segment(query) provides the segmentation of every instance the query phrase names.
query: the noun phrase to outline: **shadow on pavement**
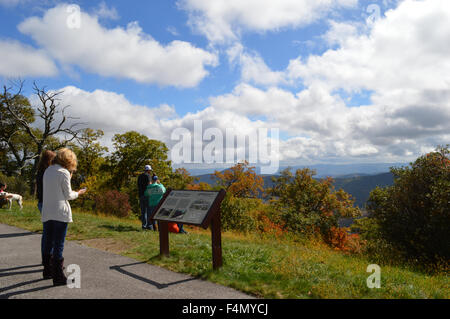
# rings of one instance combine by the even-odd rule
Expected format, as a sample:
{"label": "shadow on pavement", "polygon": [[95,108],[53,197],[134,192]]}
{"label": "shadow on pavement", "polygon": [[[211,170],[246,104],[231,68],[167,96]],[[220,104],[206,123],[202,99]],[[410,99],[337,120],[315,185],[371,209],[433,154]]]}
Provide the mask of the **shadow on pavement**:
{"label": "shadow on pavement", "polygon": [[42,279],[37,279],[25,282],[19,283],[9,286],[1,288],[0,289],[0,293],[20,287],[27,285],[33,284],[39,282],[44,281],[44,279],[40,278]]}
{"label": "shadow on pavement", "polygon": [[35,270],[24,271],[12,272],[6,272],[0,273],[0,277],[5,277],[9,276],[20,275],[36,273],[42,272],[42,269],[39,269]]}
{"label": "shadow on pavement", "polygon": [[[32,288],[25,290],[17,291],[9,293],[4,294],[0,294],[0,299],[8,299],[13,296],[27,293],[34,292],[51,288],[53,288],[53,287],[52,283],[51,285],[40,287]],[[35,283],[42,281],[44,281],[44,279],[36,279],[38,280],[34,280],[17,284],[13,285],[3,288],[0,289],[0,293],[9,290],[17,288],[23,286]]]}
{"label": "shadow on pavement", "polygon": [[38,234],[31,232],[27,232],[25,233],[14,233],[4,234],[0,234],[0,239],[3,238],[21,237],[25,236],[36,235]]}
{"label": "shadow on pavement", "polygon": [[29,268],[41,267],[43,265],[41,264],[35,264],[35,265],[19,266],[20,267],[8,268],[0,269],[0,272],[4,272],[16,270],[20,269]]}
{"label": "shadow on pavement", "polygon": [[190,281],[196,280],[196,278],[189,278],[170,283],[165,283],[163,284],[152,280],[133,273],[126,270],[122,269],[124,267],[136,265],[141,264],[146,264],[146,262],[136,262],[138,263],[133,263],[124,265],[116,266],[111,266],[110,269],[115,270],[125,275],[129,276],[133,278],[152,285],[156,287],[158,289],[162,289],[167,288],[170,286]]}

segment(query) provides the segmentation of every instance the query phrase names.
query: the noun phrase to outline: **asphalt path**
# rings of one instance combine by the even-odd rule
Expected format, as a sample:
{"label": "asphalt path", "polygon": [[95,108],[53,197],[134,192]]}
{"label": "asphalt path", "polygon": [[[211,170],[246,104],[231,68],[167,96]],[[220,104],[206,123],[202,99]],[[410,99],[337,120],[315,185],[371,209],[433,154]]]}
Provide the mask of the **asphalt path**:
{"label": "asphalt path", "polygon": [[85,246],[72,241],[66,241],[64,252],[66,271],[71,271],[66,275],[76,275],[77,267],[68,267],[73,264],[79,266],[79,279],[73,285],[79,283],[81,288],[64,286],[53,287],[52,280],[43,280],[40,250],[41,234],[31,232],[11,226],[0,224],[0,299],[8,298],[15,299],[247,299],[252,297],[233,289],[171,271],[129,258]]}

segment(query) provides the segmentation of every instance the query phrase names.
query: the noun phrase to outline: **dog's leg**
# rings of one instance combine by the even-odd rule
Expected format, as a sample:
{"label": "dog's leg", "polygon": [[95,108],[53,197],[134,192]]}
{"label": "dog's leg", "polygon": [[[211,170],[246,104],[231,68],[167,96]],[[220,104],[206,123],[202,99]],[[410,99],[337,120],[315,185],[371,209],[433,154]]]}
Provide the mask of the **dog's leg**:
{"label": "dog's leg", "polygon": [[22,196],[20,196],[18,200],[18,204],[19,204],[21,210],[23,207],[23,203]]}
{"label": "dog's leg", "polygon": [[12,204],[12,199],[10,199],[12,198],[8,199],[9,208],[7,209],[11,210]]}

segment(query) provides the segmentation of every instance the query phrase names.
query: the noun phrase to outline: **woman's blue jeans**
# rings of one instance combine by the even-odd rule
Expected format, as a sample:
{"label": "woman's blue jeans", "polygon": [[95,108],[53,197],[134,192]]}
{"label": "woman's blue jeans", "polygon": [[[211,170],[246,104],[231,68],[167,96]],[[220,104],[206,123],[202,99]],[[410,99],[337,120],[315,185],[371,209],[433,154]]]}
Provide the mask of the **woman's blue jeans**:
{"label": "woman's blue jeans", "polygon": [[52,220],[43,223],[43,232],[41,244],[41,248],[42,256],[52,254],[55,260],[61,260],[63,257],[64,244],[68,226],[68,223]]}

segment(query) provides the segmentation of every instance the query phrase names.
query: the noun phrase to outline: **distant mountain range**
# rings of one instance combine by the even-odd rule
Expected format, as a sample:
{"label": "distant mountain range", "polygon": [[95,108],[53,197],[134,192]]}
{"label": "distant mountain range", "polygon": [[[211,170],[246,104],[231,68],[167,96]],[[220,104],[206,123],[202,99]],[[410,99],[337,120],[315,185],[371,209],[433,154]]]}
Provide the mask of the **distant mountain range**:
{"label": "distant mountain range", "polygon": [[389,173],[385,173],[374,175],[364,176],[342,177],[335,179],[335,188],[338,189],[342,188],[343,190],[352,195],[355,200],[355,205],[363,209],[369,197],[370,192],[377,187],[384,187],[393,185],[394,177],[392,173],[388,172]]}
{"label": "distant mountain range", "polygon": [[[370,192],[378,186],[380,187],[384,187],[393,185],[393,181],[394,179],[392,173],[386,172],[379,174],[353,174],[343,175],[334,178],[335,182],[335,188],[338,189],[342,188],[343,190],[352,195],[355,200],[355,205],[363,209],[369,197]],[[203,174],[195,177],[199,178],[198,182],[203,182],[212,185],[216,185],[217,180],[213,174]],[[277,175],[263,175],[264,183],[264,187],[268,188],[273,186],[272,177]],[[322,178],[330,175],[323,175],[315,177]]]}
{"label": "distant mountain range", "polygon": [[[409,165],[405,163],[370,163],[366,164],[356,163],[354,164],[326,164],[304,165],[299,165],[289,166],[292,171],[306,167],[307,167],[316,171],[316,177],[321,178],[328,176],[335,178],[340,177],[359,175],[357,176],[374,175],[389,172],[390,167],[396,167]],[[208,168],[184,167],[189,171],[192,176],[200,176],[214,173],[216,171],[222,171],[227,168],[221,167],[223,168],[212,167]],[[276,174],[289,167],[287,166],[281,166]],[[256,172],[260,174],[260,168],[256,166]]]}

